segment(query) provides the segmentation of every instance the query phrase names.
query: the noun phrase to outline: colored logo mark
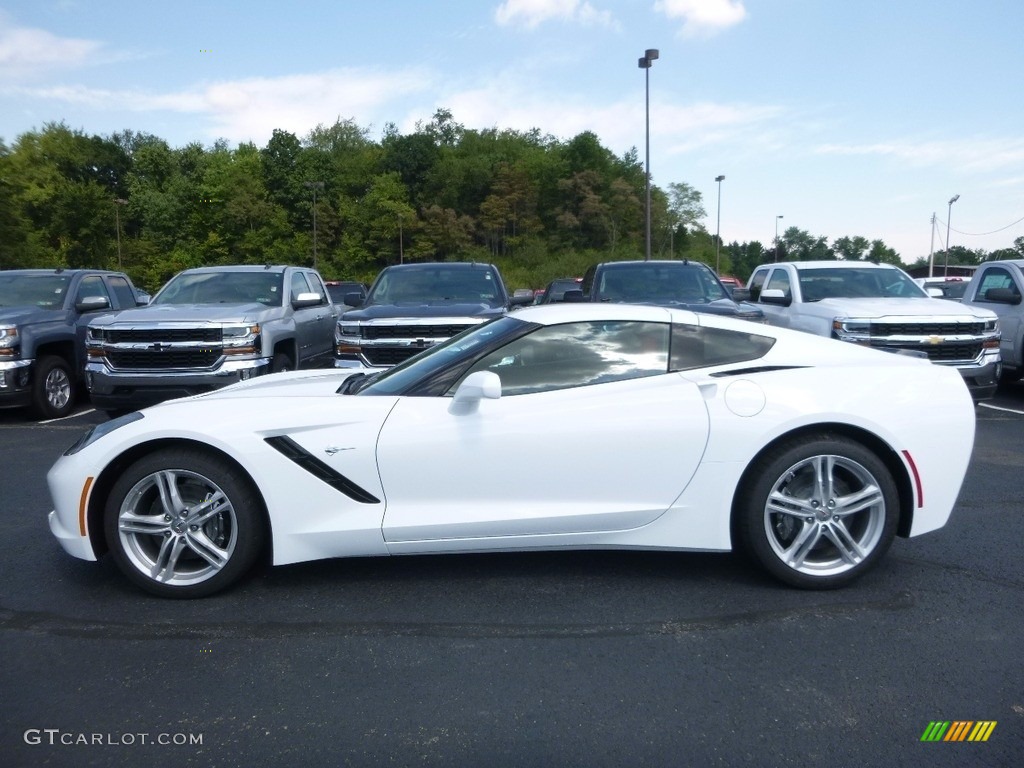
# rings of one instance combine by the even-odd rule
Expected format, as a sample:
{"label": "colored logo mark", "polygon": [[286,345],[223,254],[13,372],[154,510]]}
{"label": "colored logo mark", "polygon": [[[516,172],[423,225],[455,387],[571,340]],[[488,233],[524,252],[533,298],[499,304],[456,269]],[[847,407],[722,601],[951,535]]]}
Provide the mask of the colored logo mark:
{"label": "colored logo mark", "polygon": [[961,742],[965,741],[976,742],[988,741],[998,721],[931,721],[919,741],[935,742],[939,741],[954,742]]}

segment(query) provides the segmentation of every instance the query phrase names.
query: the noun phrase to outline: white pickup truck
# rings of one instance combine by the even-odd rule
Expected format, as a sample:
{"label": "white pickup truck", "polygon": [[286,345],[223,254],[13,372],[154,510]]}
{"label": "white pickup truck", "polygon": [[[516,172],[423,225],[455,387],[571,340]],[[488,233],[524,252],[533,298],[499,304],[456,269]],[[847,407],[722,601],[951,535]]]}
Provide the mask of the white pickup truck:
{"label": "white pickup truck", "polygon": [[734,290],[734,299],[751,301],[763,310],[767,323],[893,352],[907,351],[928,357],[933,363],[959,368],[975,401],[993,397],[1001,371],[999,323],[996,314],[989,310],[929,296],[906,273],[892,265],[853,261],[778,262],[757,267],[745,288]]}

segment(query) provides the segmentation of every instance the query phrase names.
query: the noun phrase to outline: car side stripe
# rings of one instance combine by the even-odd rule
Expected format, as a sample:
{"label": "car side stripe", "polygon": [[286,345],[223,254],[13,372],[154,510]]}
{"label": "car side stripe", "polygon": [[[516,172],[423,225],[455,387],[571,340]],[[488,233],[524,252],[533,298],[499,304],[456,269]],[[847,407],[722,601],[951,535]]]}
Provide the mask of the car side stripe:
{"label": "car side stripe", "polygon": [[80,534],[83,538],[87,535],[86,516],[88,496],[95,478],[91,476],[86,478],[80,498],[79,511],[79,516]]}

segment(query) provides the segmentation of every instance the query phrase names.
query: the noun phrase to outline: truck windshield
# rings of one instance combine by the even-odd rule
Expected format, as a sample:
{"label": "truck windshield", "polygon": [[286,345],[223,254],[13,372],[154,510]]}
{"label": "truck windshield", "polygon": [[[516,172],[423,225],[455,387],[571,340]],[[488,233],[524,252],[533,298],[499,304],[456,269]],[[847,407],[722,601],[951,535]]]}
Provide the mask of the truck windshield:
{"label": "truck windshield", "polygon": [[151,305],[217,304],[232,303],[258,303],[276,307],[282,305],[283,274],[278,272],[250,271],[218,271],[181,273],[168,282],[152,301]]}
{"label": "truck windshield", "polygon": [[928,298],[926,293],[908,276],[897,268],[862,268],[849,267],[822,269],[799,269],[799,282],[804,301],[813,302],[829,298]]}
{"label": "truck windshield", "polygon": [[459,267],[454,268],[443,265],[417,266],[408,268],[394,268],[385,270],[371,288],[364,305],[422,305],[468,303],[498,307],[504,303],[502,292],[492,270],[486,267],[473,268]]}
{"label": "truck windshield", "polygon": [[648,263],[623,266],[608,266],[601,272],[597,293],[598,301],[634,303],[649,302],[691,304],[700,304],[730,298],[718,280],[706,267],[680,262],[665,264],[658,264]]}
{"label": "truck windshield", "polygon": [[25,306],[29,305],[47,309],[60,308],[63,304],[69,279],[67,275],[32,275],[4,273],[0,272],[0,307]]}

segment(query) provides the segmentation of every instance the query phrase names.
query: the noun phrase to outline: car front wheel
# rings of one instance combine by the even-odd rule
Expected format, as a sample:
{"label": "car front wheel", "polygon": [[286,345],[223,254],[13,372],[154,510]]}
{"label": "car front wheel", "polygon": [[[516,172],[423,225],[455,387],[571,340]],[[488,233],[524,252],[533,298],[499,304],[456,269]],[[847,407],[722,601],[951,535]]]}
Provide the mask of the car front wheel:
{"label": "car front wheel", "polygon": [[119,567],[132,582],[148,592],[164,597],[187,598],[207,596],[234,584],[250,569],[262,549],[265,535],[259,496],[245,475],[221,458],[183,449],[167,449],[145,456],[129,467],[113,486],[105,507],[105,532],[109,548]]}
{"label": "car front wheel", "polygon": [[76,391],[73,373],[70,366],[63,358],[55,356],[46,356],[39,360],[33,387],[33,406],[38,417],[45,419],[60,418],[69,414],[73,408]]}
{"label": "car front wheel", "polygon": [[890,471],[872,450],[846,437],[821,434],[784,443],[758,460],[748,475],[749,479],[740,491],[737,526],[741,543],[768,571],[786,583],[802,588],[825,589],[843,587],[873,567],[892,543],[898,522],[898,491]]}

